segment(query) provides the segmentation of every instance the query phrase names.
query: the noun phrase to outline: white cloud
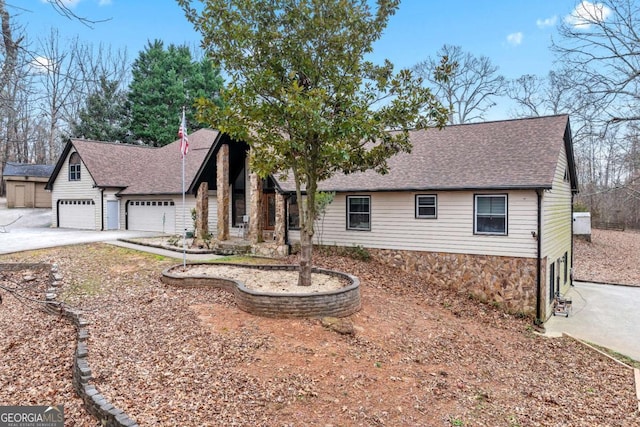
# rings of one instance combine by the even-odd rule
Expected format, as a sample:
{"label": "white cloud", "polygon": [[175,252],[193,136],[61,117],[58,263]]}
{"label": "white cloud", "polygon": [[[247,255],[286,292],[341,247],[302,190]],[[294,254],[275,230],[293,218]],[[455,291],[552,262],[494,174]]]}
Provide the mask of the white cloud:
{"label": "white cloud", "polygon": [[523,39],[523,33],[521,32],[515,32],[517,33],[512,33],[507,36],[507,41],[510,45],[515,46],[517,46],[521,44]]}
{"label": "white cloud", "polygon": [[539,28],[543,29],[542,28],[550,27],[555,25],[557,21],[557,17],[555,14],[554,16],[544,19],[537,19],[536,24]]}
{"label": "white cloud", "polygon": [[579,29],[588,29],[593,23],[605,21],[612,12],[611,9],[602,3],[592,3],[586,0],[579,3],[569,16],[568,15],[564,18],[565,22]]}
{"label": "white cloud", "polygon": [[[81,0],[58,0],[64,7],[71,8],[75,7]],[[41,3],[53,3],[54,0],[41,0]]]}
{"label": "white cloud", "polygon": [[36,56],[30,63],[31,67],[33,68],[36,73],[43,74],[47,73],[52,67],[52,63],[50,59],[42,56]]}

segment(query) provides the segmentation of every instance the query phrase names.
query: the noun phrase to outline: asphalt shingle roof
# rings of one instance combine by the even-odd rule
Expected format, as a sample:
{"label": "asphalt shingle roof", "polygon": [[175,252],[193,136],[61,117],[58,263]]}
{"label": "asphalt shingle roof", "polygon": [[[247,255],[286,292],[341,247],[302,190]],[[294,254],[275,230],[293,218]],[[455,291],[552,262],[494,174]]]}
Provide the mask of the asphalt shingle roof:
{"label": "asphalt shingle roof", "polygon": [[[148,194],[180,194],[182,190],[182,161],[180,155],[179,140],[159,148],[137,145],[121,144],[72,138],[71,143],[78,153],[98,187],[116,187],[123,188],[119,194],[137,195]],[[207,129],[201,129],[189,135],[189,151],[185,158],[185,182],[186,188],[192,182],[218,135],[218,131]]]}
{"label": "asphalt shingle roof", "polygon": [[[349,174],[337,174],[319,184],[319,191],[360,191],[490,189],[529,188],[551,188],[560,153],[565,144],[564,137],[569,122],[568,115],[551,116],[448,126],[441,130],[431,129],[411,131],[410,136],[413,146],[412,153],[399,153],[388,160],[389,173],[384,175],[371,171]],[[285,191],[294,191],[295,187],[292,179],[279,180],[280,187]]]}
{"label": "asphalt shingle roof", "polygon": [[3,176],[39,177],[48,178],[52,173],[54,169],[55,165],[31,164],[20,163],[12,162],[7,162],[3,172]]}
{"label": "asphalt shingle roof", "polygon": [[[411,131],[412,153],[399,153],[388,160],[389,173],[382,175],[372,171],[349,174],[338,174],[318,184],[321,191],[364,191],[431,190],[551,188],[558,160],[565,143],[565,134],[569,125],[568,115],[551,116],[448,126],[441,130],[433,129]],[[77,151],[99,187],[119,187],[121,195],[166,194],[180,194],[182,190],[182,165],[179,148],[179,140],[160,148],[74,139],[70,142]],[[219,131],[202,128],[189,136],[189,150],[185,164],[185,186],[189,188],[218,137]],[[278,179],[278,184],[283,191],[295,191],[293,179]]]}

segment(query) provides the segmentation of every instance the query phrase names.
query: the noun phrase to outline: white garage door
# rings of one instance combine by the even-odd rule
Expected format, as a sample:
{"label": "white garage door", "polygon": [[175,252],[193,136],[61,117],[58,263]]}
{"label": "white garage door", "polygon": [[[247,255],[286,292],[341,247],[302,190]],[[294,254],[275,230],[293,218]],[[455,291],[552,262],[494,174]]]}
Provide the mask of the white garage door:
{"label": "white garage door", "polygon": [[172,234],[175,233],[175,205],[173,201],[169,200],[131,200],[128,205],[128,230],[153,231]]}
{"label": "white garage door", "polygon": [[92,230],[96,230],[96,206],[94,201],[89,199],[90,200],[58,200],[58,223],[60,228],[88,229]]}

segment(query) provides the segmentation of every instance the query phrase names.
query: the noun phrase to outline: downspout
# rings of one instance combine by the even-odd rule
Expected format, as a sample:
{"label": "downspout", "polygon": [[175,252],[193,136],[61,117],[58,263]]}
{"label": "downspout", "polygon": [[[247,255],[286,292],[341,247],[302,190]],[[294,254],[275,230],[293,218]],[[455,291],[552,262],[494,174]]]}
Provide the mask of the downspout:
{"label": "downspout", "polygon": [[541,298],[541,286],[542,282],[541,271],[542,264],[541,255],[541,243],[542,237],[541,233],[542,229],[541,225],[542,217],[542,190],[536,190],[537,198],[537,249],[536,282],[536,317],[535,321],[536,325],[542,325],[543,322],[541,318],[541,308],[542,303]]}
{"label": "downspout", "polygon": [[57,228],[60,228],[59,212],[59,208],[61,200],[62,199],[58,199],[56,202],[56,220]]}
{"label": "downspout", "polygon": [[103,231],[105,230],[104,225],[104,219],[105,215],[104,208],[104,188],[100,188],[101,196],[101,201],[100,205],[101,211],[101,231]]}
{"label": "downspout", "polygon": [[128,208],[130,200],[127,200],[125,203],[125,230],[128,230]]}
{"label": "downspout", "polygon": [[569,271],[569,283],[572,288],[574,286],[573,279],[574,252],[574,222],[573,218],[574,214],[574,194],[572,191],[571,198],[571,219],[570,217],[571,224],[571,236],[570,238],[571,242],[570,246],[571,252],[571,265]]}

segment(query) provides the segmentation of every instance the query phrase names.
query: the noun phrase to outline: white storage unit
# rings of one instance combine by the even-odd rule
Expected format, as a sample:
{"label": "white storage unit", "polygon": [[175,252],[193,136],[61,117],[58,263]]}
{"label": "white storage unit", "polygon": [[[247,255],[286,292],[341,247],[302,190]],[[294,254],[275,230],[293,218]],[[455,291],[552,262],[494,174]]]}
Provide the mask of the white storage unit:
{"label": "white storage unit", "polygon": [[153,231],[163,233],[171,234],[175,233],[175,204],[173,200],[130,200],[127,207],[128,229],[140,231]]}
{"label": "white storage unit", "polygon": [[582,238],[586,240],[591,241],[591,221],[590,212],[573,212],[573,234],[578,237]]}
{"label": "white storage unit", "polygon": [[67,200],[63,199],[58,201],[58,218],[60,228],[88,229],[93,230],[97,229],[96,224],[96,205],[94,200],[88,199],[77,200],[79,199]]}

